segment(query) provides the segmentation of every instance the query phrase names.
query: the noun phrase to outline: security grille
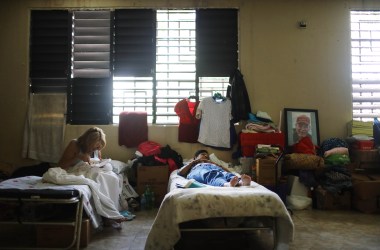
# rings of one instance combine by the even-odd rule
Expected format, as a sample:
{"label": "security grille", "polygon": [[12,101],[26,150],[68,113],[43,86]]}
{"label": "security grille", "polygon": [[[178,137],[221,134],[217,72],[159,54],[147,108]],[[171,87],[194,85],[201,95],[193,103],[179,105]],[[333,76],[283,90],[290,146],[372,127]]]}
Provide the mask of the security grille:
{"label": "security grille", "polygon": [[380,11],[351,11],[351,40],[352,62],[353,116],[354,120],[372,121],[374,117],[380,117]]}

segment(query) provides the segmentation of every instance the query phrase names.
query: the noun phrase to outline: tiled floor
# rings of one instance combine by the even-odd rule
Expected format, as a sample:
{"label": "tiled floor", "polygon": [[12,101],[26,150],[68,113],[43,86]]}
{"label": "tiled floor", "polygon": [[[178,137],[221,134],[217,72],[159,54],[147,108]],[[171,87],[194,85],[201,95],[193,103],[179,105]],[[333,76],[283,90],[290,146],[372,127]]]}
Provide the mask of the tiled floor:
{"label": "tiled floor", "polygon": [[[380,214],[366,214],[355,211],[336,211],[314,210],[294,211],[292,216],[295,227],[294,241],[290,244],[289,249],[294,250],[307,250],[336,249],[343,250],[372,249],[370,250],[380,249]],[[132,221],[123,223],[123,228],[119,231],[109,227],[100,232],[93,234],[90,244],[84,249],[97,250],[109,249],[116,250],[140,250],[144,249],[145,241],[156,214],[157,210],[135,212],[136,218]],[[262,232],[257,238],[260,242],[254,247],[260,246],[259,249],[270,249],[273,244],[261,244],[264,239],[268,242],[271,242],[271,233]],[[207,247],[209,250],[214,248]],[[237,247],[235,249],[242,249]]]}

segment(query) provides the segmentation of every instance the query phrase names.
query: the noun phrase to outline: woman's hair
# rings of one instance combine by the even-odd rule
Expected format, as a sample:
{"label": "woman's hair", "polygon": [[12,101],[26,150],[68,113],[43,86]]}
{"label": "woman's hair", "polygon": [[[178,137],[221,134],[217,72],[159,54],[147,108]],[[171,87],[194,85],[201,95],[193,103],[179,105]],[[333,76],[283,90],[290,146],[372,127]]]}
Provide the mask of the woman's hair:
{"label": "woman's hair", "polygon": [[199,149],[201,150],[197,150],[194,155],[194,159],[195,158],[199,157],[197,156],[203,153],[207,153],[208,155],[208,151],[203,149]]}
{"label": "woman's hair", "polygon": [[102,129],[101,129],[97,127],[93,127],[91,128],[90,128],[86,131],[79,137],[78,137],[77,141],[80,148],[81,152],[88,152],[88,150],[90,147],[98,142],[100,142],[102,146],[102,148],[104,148],[106,144],[105,134]]}

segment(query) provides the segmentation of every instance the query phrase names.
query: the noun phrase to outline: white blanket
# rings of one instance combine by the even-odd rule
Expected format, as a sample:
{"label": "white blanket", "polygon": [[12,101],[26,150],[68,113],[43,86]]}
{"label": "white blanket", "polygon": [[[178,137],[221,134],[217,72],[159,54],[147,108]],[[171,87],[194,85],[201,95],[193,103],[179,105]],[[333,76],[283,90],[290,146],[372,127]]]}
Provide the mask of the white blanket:
{"label": "white blanket", "polygon": [[[100,184],[90,179],[85,177],[83,174],[90,176],[94,175],[94,171],[98,172],[100,170],[96,167],[91,167],[87,164],[83,163],[88,166],[80,165],[76,166],[78,171],[75,173],[79,175],[76,175],[67,173],[65,170],[59,167],[54,168],[50,168],[43,176],[43,181],[60,185],[82,185],[84,184],[89,186],[92,192],[92,197],[95,205],[96,211],[99,215],[112,219],[119,219],[124,218],[119,212],[114,201],[110,199],[107,195],[100,191],[101,189]],[[100,172],[99,174],[104,174]]]}
{"label": "white blanket", "polygon": [[182,177],[178,176],[175,170],[171,175],[171,180],[177,180],[169,183],[171,191],[165,196],[148,236],[144,250],[171,250],[180,238],[179,223],[199,219],[222,217],[255,216],[271,216],[277,218],[277,234],[276,249],[288,249],[288,243],[293,240],[293,230],[294,226],[291,218],[285,206],[277,194],[254,182],[250,187],[217,187],[197,188],[177,189],[174,182],[183,181],[187,181]]}

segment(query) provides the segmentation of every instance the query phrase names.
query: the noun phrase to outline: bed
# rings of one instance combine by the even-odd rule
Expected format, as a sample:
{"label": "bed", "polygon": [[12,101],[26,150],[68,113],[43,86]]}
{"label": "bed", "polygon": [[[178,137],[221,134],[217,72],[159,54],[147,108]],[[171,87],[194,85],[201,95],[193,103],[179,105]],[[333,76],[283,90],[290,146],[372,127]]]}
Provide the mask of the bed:
{"label": "bed", "polygon": [[[80,236],[82,221],[83,209],[95,226],[99,226],[100,222],[99,218],[95,213],[90,201],[91,196],[91,192],[88,186],[84,185],[74,185],[60,186],[42,182],[42,177],[36,176],[27,176],[6,180],[0,183],[0,207],[2,211],[0,218],[0,224],[5,225],[19,224],[24,225],[46,225],[69,226],[73,227],[71,239],[64,248],[68,249],[76,245],[76,249],[79,249]],[[13,246],[4,246],[7,250]],[[71,215],[65,214],[69,210]],[[41,248],[37,244],[35,248]]]}
{"label": "bed", "polygon": [[[63,248],[68,249],[72,247],[76,244],[76,248],[79,249],[81,227],[83,212],[89,219],[93,228],[98,229],[102,224],[101,216],[113,219],[124,218],[119,212],[119,207],[115,206],[115,202],[100,191],[100,184],[82,175],[85,171],[87,176],[102,172],[99,176],[107,181],[107,174],[110,174],[111,168],[106,171],[102,170],[97,166],[88,167],[90,166],[78,166],[78,175],[70,174],[58,167],[49,169],[42,177],[36,176],[28,176],[10,179],[0,182],[0,208],[2,212],[0,216],[0,224],[46,225],[73,226],[72,242],[67,242]],[[117,180],[120,176],[114,175],[109,180]],[[113,161],[113,167],[119,161]],[[119,180],[122,184],[124,180]],[[37,243],[36,248],[40,248]],[[119,197],[123,196],[119,193]]]}
{"label": "bed", "polygon": [[[170,175],[168,187],[168,192],[162,202],[146,241],[145,250],[164,250],[177,249],[175,244],[179,241],[186,231],[192,230],[196,231],[202,230],[223,231],[228,230],[233,231],[237,231],[241,230],[245,231],[270,228],[273,233],[273,245],[275,249],[288,249],[290,243],[293,239],[293,235],[294,225],[289,213],[284,204],[277,194],[258,184],[252,181],[251,186],[234,188],[226,187],[213,187],[209,186],[202,188],[178,188],[178,186],[185,186],[188,180],[177,174],[178,170],[174,170]],[[204,227],[199,227],[199,222],[196,228],[192,228],[184,225],[189,225],[189,222],[195,221],[215,219],[251,219],[254,218],[271,218],[272,223],[253,223],[254,227],[249,223],[232,223],[232,226],[223,226],[219,227],[215,225],[207,226],[210,223],[203,223]],[[246,225],[241,228],[240,225]]]}

